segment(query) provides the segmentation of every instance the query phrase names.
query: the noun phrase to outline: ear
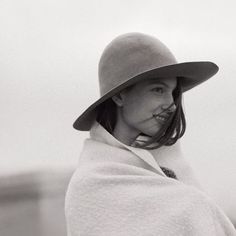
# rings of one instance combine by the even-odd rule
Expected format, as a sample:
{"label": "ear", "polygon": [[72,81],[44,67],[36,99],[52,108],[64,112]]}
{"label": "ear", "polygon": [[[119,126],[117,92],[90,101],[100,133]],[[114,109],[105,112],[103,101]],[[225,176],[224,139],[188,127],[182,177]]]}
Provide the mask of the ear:
{"label": "ear", "polygon": [[122,97],[121,93],[119,93],[115,95],[112,97],[112,99],[116,104],[118,107],[122,107],[123,105],[123,95]]}

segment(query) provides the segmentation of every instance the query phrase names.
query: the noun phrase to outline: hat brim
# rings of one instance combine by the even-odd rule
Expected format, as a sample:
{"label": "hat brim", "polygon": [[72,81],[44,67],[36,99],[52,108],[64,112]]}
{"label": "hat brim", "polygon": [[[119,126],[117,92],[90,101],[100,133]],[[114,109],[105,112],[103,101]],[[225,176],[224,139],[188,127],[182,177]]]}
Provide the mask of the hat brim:
{"label": "hat brim", "polygon": [[151,70],[147,71],[136,76],[128,79],[126,81],[114,88],[109,91],[104,95],[87,108],[76,120],[73,124],[73,127],[78,130],[85,131],[89,131],[95,119],[98,106],[106,100],[114,95],[118,92],[129,86],[145,79],[151,79],[161,77],[181,77],[182,87],[183,92],[185,92],[200,84],[204,82],[210,78],[218,72],[219,68],[215,63],[207,61],[201,61],[199,62],[189,62],[179,63],[161,67]]}

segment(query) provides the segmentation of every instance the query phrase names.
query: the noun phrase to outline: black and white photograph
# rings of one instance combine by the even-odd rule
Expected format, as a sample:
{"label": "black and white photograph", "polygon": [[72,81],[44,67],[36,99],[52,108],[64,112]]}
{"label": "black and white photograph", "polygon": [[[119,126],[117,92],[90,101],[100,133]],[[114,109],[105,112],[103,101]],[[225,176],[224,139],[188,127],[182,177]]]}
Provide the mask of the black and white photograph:
{"label": "black and white photograph", "polygon": [[235,73],[236,49],[235,45],[236,3],[232,0],[225,1],[221,0],[178,1],[108,0],[95,1],[55,0],[1,0],[0,5],[0,116],[0,236],[216,236],[236,236],[236,84]]}

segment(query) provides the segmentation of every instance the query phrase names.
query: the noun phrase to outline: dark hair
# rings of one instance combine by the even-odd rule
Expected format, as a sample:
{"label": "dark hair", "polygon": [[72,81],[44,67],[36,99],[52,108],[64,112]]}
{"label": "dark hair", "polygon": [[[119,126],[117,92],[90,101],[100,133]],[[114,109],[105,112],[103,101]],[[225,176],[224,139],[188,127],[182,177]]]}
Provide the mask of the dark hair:
{"label": "dark hair", "polygon": [[[136,147],[138,147],[149,150],[150,149],[156,149],[164,145],[169,146],[173,145],[176,141],[184,135],[186,128],[186,123],[185,116],[183,111],[182,102],[182,92],[181,79],[177,79],[177,85],[175,89],[172,94],[173,94],[174,103],[169,106],[167,110],[175,103],[176,109],[169,117],[165,124],[161,128],[154,136],[150,137],[148,141],[143,141],[142,140],[143,144],[137,144]],[[113,100],[110,98],[104,102],[100,105],[98,110],[96,119],[108,132],[112,134],[116,123],[117,115],[117,109],[116,105]],[[147,146],[154,144],[157,143],[157,145],[150,147]],[[131,89],[132,85],[126,88],[127,89]]]}

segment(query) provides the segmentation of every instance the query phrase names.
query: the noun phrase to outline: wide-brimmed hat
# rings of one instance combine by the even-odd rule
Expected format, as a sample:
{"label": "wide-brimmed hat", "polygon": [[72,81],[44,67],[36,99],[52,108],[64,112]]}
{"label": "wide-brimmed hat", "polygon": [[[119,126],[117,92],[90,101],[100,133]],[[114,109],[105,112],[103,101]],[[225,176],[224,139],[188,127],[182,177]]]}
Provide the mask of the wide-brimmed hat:
{"label": "wide-brimmed hat", "polygon": [[99,76],[100,98],[87,108],[76,120],[73,125],[75,129],[83,131],[89,131],[96,117],[97,111],[102,103],[128,86],[147,79],[157,79],[161,77],[176,77],[177,79],[181,79],[182,91],[185,92],[200,84],[216,74],[219,68],[215,63],[207,61],[199,61],[178,63],[174,56],[171,52],[161,41],[154,37],[146,34],[134,32],[121,35],[110,42],[104,50],[99,62],[98,74]]}

